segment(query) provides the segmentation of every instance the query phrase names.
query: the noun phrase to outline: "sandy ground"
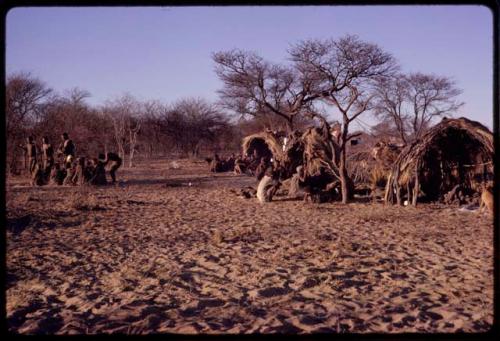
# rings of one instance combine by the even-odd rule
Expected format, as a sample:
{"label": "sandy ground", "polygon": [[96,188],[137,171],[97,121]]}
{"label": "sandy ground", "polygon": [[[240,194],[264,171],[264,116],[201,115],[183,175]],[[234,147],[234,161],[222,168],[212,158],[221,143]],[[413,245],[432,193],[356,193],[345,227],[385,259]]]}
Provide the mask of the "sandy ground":
{"label": "sandy ground", "polygon": [[239,198],[233,191],[248,185],[257,187],[253,178],[226,173],[211,175],[205,163],[179,160],[180,169],[172,169],[167,161],[154,163],[149,171],[143,166],[117,171],[121,185],[101,188],[83,187],[53,187],[29,188],[25,179],[10,179],[7,186],[7,277],[6,306],[8,327],[11,332],[24,334],[141,333],[229,333],[430,332],[476,332],[490,330],[493,321],[493,225],[491,216],[458,211],[456,207],[421,205],[417,208],[384,206],[380,204],[353,203],[345,206],[338,203],[314,204],[277,197],[275,202],[261,204],[255,199]]}

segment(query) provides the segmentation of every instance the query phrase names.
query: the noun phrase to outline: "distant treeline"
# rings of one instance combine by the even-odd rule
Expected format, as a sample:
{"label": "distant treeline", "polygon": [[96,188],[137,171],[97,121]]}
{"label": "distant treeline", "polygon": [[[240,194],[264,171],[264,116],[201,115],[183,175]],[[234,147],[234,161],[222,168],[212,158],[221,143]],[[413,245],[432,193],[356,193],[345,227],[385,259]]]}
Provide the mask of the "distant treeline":
{"label": "distant treeline", "polygon": [[28,73],[22,72],[8,75],[6,89],[7,163],[12,171],[18,169],[26,136],[33,135],[38,143],[46,135],[54,145],[59,144],[61,132],[67,132],[76,144],[79,154],[88,156],[107,151],[116,151],[125,161],[125,165],[132,166],[134,159],[175,154],[179,156],[200,156],[214,153],[235,152],[239,150],[242,137],[266,128],[290,132],[318,122],[325,122],[331,113],[337,117],[340,134],[337,138],[344,163],[340,167],[345,174],[345,145],[356,135],[349,131],[350,125],[362,115],[373,115],[378,123],[370,129],[373,134],[396,139],[404,145],[420,137],[431,125],[434,119],[446,115],[453,115],[462,104],[455,99],[461,92],[450,78],[429,74],[418,73],[402,74],[395,58],[375,44],[363,41],[355,36],[348,35],[338,39],[317,40],[313,39],[299,42],[289,49],[287,63],[272,63],[252,52],[242,50],[220,51],[212,55],[216,73],[223,85],[218,91],[219,99],[215,104],[199,98],[186,98],[171,104],[153,100],[139,101],[131,95],[123,95],[98,106],[90,105],[86,100],[91,94],[75,87],[61,94],[56,93],[43,81]]}
{"label": "distant treeline", "polygon": [[126,166],[132,166],[134,159],[176,155],[182,157],[198,156],[224,152],[239,152],[241,137],[273,125],[265,120],[236,120],[214,104],[200,98],[186,98],[170,105],[159,101],[140,101],[128,94],[107,102],[101,106],[92,106],[85,100],[91,95],[86,91],[76,88],[67,91],[61,95],[54,92],[41,80],[27,73],[10,74],[7,80],[6,107],[7,143],[7,166],[13,171],[23,168],[23,148],[27,137],[32,135],[40,146],[42,136],[47,136],[54,146],[59,145],[62,133],[67,132],[76,145],[78,154],[96,157],[100,153],[111,151],[117,152],[126,162]]}

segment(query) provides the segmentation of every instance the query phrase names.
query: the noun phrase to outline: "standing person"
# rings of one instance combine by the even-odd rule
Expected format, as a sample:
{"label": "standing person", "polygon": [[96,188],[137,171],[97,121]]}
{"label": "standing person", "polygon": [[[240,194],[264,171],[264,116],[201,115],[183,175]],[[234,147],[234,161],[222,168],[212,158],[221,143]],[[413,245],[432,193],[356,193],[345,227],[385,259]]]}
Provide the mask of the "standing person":
{"label": "standing person", "polygon": [[65,168],[70,168],[72,164],[73,160],[75,156],[76,148],[73,142],[69,137],[67,133],[66,132],[61,135],[63,141],[60,146],[58,152],[63,155]]}
{"label": "standing person", "polygon": [[70,163],[65,165],[66,175],[63,181],[63,185],[74,185],[73,179],[76,171],[76,165],[72,164],[74,163]]}
{"label": "standing person", "polygon": [[112,152],[108,152],[104,158],[104,154],[99,154],[99,159],[103,161],[104,166],[109,165],[109,173],[112,179],[112,181],[113,185],[116,181],[116,170],[121,166],[122,162],[122,158],[117,154]]}
{"label": "standing person", "polygon": [[39,162],[35,162],[35,165],[31,175],[31,185],[34,186],[40,186],[44,185],[44,176],[42,166]]}
{"label": "standing person", "polygon": [[80,156],[77,160],[77,165],[76,163],[75,171],[72,178],[72,182],[77,185],[81,185],[80,186],[85,184],[87,180],[85,177],[85,158]]}
{"label": "standing person", "polygon": [[35,169],[36,163],[36,158],[37,154],[36,150],[36,146],[31,135],[27,139],[26,150],[28,161],[28,168],[31,175]]}
{"label": "standing person", "polygon": [[210,171],[213,172],[219,172],[221,167],[221,161],[217,153],[215,153],[213,158],[210,164]]}
{"label": "standing person", "polygon": [[46,178],[49,178],[52,167],[54,164],[54,153],[52,145],[49,142],[48,138],[46,136],[42,138],[42,158],[44,174]]}

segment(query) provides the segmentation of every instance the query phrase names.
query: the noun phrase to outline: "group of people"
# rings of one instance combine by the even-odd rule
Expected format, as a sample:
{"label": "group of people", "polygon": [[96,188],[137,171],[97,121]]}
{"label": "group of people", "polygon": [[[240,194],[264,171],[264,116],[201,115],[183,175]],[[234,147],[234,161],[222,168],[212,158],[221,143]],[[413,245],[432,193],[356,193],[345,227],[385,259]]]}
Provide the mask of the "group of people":
{"label": "group of people", "polygon": [[214,154],[214,158],[207,158],[206,160],[209,164],[210,172],[224,172],[233,171],[237,174],[241,174],[245,173],[246,167],[246,162],[245,164],[241,161],[244,159],[240,156],[237,156],[237,158],[233,152],[229,157],[225,158],[221,158],[218,154]]}
{"label": "group of people", "polygon": [[[42,138],[42,147],[38,148],[32,136],[28,136],[25,148],[32,186],[53,185],[81,185],[85,184],[100,185],[107,185],[106,172],[107,165],[113,183],[116,183],[116,171],[122,165],[122,160],[116,153],[110,152],[103,154],[99,154],[97,158],[76,157],[76,147],[66,132],[61,135],[62,141],[56,152],[46,136]],[[59,158],[60,162],[56,162],[56,156]],[[37,157],[40,150],[41,158]]]}

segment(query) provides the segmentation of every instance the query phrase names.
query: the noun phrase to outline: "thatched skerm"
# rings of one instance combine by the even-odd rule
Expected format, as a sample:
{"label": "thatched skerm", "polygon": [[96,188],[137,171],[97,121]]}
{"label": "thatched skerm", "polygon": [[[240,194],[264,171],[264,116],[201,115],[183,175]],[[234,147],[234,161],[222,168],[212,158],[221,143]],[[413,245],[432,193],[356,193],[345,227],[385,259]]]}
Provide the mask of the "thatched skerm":
{"label": "thatched skerm", "polygon": [[[242,145],[243,155],[251,158],[253,163],[249,166],[256,166],[261,158],[268,160],[273,159],[275,164],[279,165],[280,171],[280,178],[285,179],[292,176],[298,166],[302,165],[303,161],[303,144],[300,131],[295,131],[286,137],[269,131],[265,131],[247,136],[243,140]],[[280,138],[286,138],[287,142],[284,148]]]}
{"label": "thatched skerm", "polygon": [[[333,172],[333,153],[339,153],[331,136],[327,126],[320,127],[310,127],[303,133],[296,131],[286,136],[287,142],[284,147],[278,136],[269,132],[264,132],[247,136],[243,141],[242,147],[244,155],[251,156],[255,158],[274,158],[273,171],[279,180],[282,181],[292,178],[297,172],[298,167],[302,166],[300,174],[298,178],[301,186],[307,188],[307,192],[312,195],[320,194],[326,191],[326,196],[338,186],[338,180]],[[338,159],[338,155],[334,156]]]}
{"label": "thatched skerm", "polygon": [[294,173],[296,173],[298,167],[303,165],[304,161],[304,149],[305,147],[301,132],[296,130],[291,134],[287,136],[287,141],[282,157],[278,160],[280,164],[281,168],[281,172],[280,177],[283,179],[287,179],[292,177]]}
{"label": "thatched skerm", "polygon": [[347,167],[349,175],[354,183],[364,185],[371,185],[371,173],[375,166],[376,162],[372,155],[370,151],[360,151],[347,156]]}
{"label": "thatched skerm", "polygon": [[395,162],[402,150],[402,146],[382,140],[376,143],[372,149],[371,152],[374,162],[371,166],[370,173],[370,188],[372,195],[372,199],[376,200],[378,197],[383,198],[385,188],[387,183],[388,177]]}
{"label": "thatched skerm", "polygon": [[278,136],[277,136],[271,132],[264,131],[266,132],[262,132],[250,135],[244,138],[242,143],[243,155],[248,156],[254,156],[259,159],[264,158],[268,159],[272,158],[276,160],[281,160],[284,156],[282,144],[280,142]]}
{"label": "thatched skerm", "polygon": [[367,146],[362,150],[347,155],[347,168],[350,177],[356,185],[356,191],[362,193],[368,190],[371,192],[373,200],[378,197],[383,198],[386,184],[388,176],[396,159],[403,148],[399,145],[382,140],[380,140],[373,147]]}
{"label": "thatched skerm", "polygon": [[493,136],[489,129],[479,123],[465,118],[445,119],[430,129],[422,138],[410,145],[406,146],[396,160],[389,175],[385,191],[385,202],[401,204],[406,194],[406,199],[414,205],[419,201],[434,201],[443,200],[447,193],[454,189],[457,185],[462,187],[464,191],[471,195],[480,190],[480,184],[490,179],[493,174],[493,157],[494,153]]}
{"label": "thatched skerm", "polygon": [[304,133],[301,138],[304,144],[304,175],[302,181],[311,188],[313,192],[325,189],[327,185],[338,179],[333,175],[332,169],[329,165],[333,164],[333,159],[339,157],[338,155],[334,156],[336,149],[329,133],[326,127],[319,128],[317,127],[309,127]]}

